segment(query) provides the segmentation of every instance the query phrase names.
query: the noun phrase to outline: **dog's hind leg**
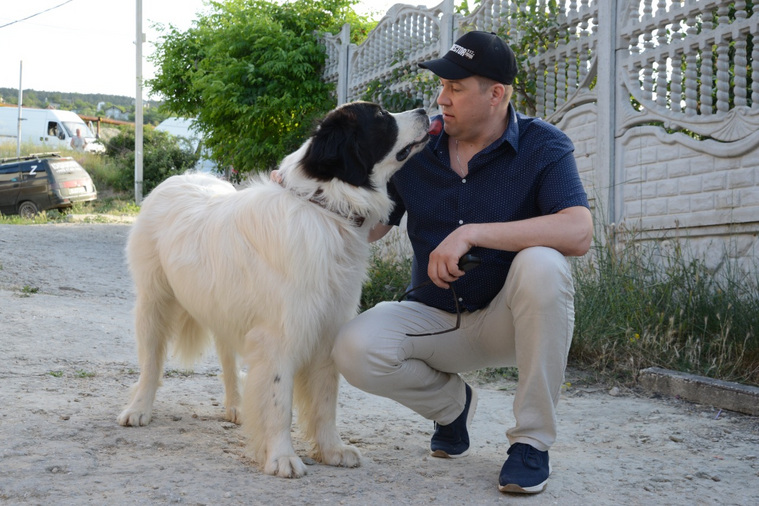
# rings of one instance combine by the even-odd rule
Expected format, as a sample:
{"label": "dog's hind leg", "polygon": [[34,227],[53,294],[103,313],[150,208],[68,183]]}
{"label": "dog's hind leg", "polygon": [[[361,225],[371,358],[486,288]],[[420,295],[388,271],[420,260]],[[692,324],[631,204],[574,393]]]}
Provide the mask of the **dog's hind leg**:
{"label": "dog's hind leg", "polygon": [[276,345],[276,339],[269,333],[263,330],[256,330],[246,335],[246,344],[245,363],[248,367],[243,395],[243,429],[253,450],[255,459],[266,474],[289,478],[297,478],[306,474],[306,467],[295,453],[291,438],[293,386],[293,372],[295,368],[288,357]]}
{"label": "dog's hind leg", "polygon": [[118,424],[126,426],[141,426],[146,425],[151,421],[153,401],[162,376],[169,338],[172,332],[170,323],[176,310],[176,302],[167,296],[158,301],[138,294],[135,310],[135,325],[140,371],[139,378],[133,389],[130,403],[118,417]]}
{"label": "dog's hind leg", "polygon": [[222,377],[225,390],[225,418],[229,421],[237,424],[241,423],[242,417],[240,403],[241,400],[239,380],[240,376],[237,358],[237,353],[227,345],[222,340],[217,338],[215,341],[217,353],[222,367]]}
{"label": "dog's hind leg", "polygon": [[307,437],[315,443],[314,459],[332,466],[357,467],[361,465],[361,457],[358,449],[342,442],[336,427],[336,416],[339,376],[338,372],[329,354],[327,353],[316,357],[308,364],[301,369],[296,376],[294,392],[298,413],[298,421]]}

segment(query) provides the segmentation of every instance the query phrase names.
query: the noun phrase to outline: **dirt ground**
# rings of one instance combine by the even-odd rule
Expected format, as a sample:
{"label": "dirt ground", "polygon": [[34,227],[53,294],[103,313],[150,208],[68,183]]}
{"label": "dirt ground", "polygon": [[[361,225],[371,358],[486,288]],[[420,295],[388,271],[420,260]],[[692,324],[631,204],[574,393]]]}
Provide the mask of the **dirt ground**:
{"label": "dirt ground", "polygon": [[[0,225],[0,490],[0,502],[7,504],[322,504],[553,504],[566,505],[595,504],[740,505],[759,504],[759,419],[673,399],[654,398],[640,391],[614,389],[581,381],[572,371],[559,408],[559,439],[551,451],[553,473],[545,492],[536,496],[503,495],[497,489],[497,477],[508,447],[504,432],[512,423],[513,380],[479,384],[480,400],[471,433],[473,448],[469,457],[459,460],[443,460],[427,457],[433,423],[388,400],[363,393],[344,383],[341,388],[338,421],[342,437],[361,449],[364,465],[355,469],[334,468],[309,461],[309,474],[302,479],[287,480],[264,475],[244,454],[244,442],[238,427],[223,420],[221,370],[212,354],[188,373],[169,362],[163,387],[159,390],[151,425],[141,428],[123,428],[115,422],[138,372],[131,314],[133,291],[122,253],[130,224],[76,223],[28,226]],[[296,435],[296,449],[305,457],[309,447]]]}

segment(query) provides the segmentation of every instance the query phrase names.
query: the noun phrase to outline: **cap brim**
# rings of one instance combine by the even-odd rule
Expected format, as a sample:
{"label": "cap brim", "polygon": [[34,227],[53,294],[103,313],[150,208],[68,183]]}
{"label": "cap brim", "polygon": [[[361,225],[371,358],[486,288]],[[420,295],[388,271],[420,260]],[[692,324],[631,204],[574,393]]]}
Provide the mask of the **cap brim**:
{"label": "cap brim", "polygon": [[441,58],[420,63],[417,66],[431,71],[438,76],[444,79],[454,80],[457,79],[463,79],[474,75],[472,72],[444,58]]}

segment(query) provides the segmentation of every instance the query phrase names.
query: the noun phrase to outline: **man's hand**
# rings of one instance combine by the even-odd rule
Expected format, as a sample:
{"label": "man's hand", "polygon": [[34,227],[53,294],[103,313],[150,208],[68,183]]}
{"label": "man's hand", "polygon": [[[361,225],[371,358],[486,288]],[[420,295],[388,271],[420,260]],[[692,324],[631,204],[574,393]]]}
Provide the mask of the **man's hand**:
{"label": "man's hand", "polygon": [[455,281],[466,273],[459,268],[459,259],[471,249],[472,245],[467,239],[464,227],[459,227],[446,237],[429,256],[428,271],[428,275],[431,281],[437,286],[445,289],[449,288],[451,282]]}

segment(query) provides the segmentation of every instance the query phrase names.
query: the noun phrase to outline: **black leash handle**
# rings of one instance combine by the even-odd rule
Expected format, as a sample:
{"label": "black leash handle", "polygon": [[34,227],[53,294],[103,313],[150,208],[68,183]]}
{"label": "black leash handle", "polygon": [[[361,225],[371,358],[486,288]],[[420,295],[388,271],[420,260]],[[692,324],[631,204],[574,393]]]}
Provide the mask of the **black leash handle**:
{"label": "black leash handle", "polygon": [[[454,331],[460,328],[461,313],[457,295],[452,285],[448,285],[453,295],[456,312],[457,317],[455,327],[442,331],[416,334],[406,333],[407,336],[412,337],[417,337],[437,335]],[[467,253],[459,259],[458,266],[460,270],[467,272],[481,264],[481,258],[473,254]],[[401,296],[399,301],[404,299],[408,294],[418,289],[428,285],[433,282],[430,280],[429,280],[408,290]]]}

